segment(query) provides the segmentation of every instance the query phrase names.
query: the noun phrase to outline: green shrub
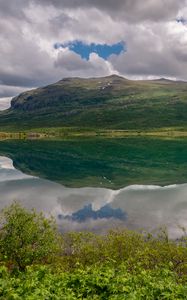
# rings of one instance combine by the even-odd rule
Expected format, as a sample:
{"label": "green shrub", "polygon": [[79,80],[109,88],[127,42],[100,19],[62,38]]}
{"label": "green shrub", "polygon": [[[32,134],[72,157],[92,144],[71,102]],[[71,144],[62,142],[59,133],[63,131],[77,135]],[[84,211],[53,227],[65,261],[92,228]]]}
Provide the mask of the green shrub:
{"label": "green shrub", "polygon": [[116,268],[110,265],[96,265],[82,269],[76,269],[73,273],[69,272],[53,273],[49,268],[44,266],[27,268],[25,272],[20,273],[19,276],[10,276],[10,274],[6,268],[0,268],[0,299],[41,300],[55,299],[58,300],[66,300],[87,299],[92,300],[101,299],[105,300],[109,299],[114,300],[126,299],[133,300],[158,300],[156,299],[165,300],[187,299],[187,287],[177,282],[175,274],[168,270],[167,268],[154,270],[145,270],[140,267],[137,268],[136,272],[129,272],[125,264],[122,264]]}
{"label": "green shrub", "polygon": [[46,300],[51,299],[60,300],[91,299],[116,300],[128,299],[147,300],[167,300],[187,299],[187,255],[186,238],[174,242],[168,238],[167,232],[162,230],[157,236],[149,234],[141,234],[127,230],[114,230],[105,235],[98,235],[87,232],[65,234],[61,237],[58,232],[53,219],[46,219],[43,214],[39,214],[34,211],[29,211],[15,203],[9,207],[3,210],[1,214],[0,233],[0,299]]}
{"label": "green shrub", "polygon": [[26,210],[17,203],[13,203],[10,207],[6,208],[2,211],[1,217],[0,230],[0,252],[2,260],[4,260],[14,267],[16,267],[21,270],[25,270],[26,266],[41,262],[46,263],[50,261],[57,253],[59,249],[59,236],[55,223],[53,219],[46,219],[42,213],[38,214],[34,210],[30,211]]}

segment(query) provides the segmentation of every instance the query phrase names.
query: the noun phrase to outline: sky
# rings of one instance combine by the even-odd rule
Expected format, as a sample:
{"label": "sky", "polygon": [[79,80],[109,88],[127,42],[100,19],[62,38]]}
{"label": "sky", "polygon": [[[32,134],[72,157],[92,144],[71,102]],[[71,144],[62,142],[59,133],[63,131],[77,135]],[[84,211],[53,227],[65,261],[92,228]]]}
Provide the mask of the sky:
{"label": "sky", "polygon": [[11,98],[23,91],[55,82],[65,77],[95,77],[116,74],[132,79],[149,79],[163,77],[172,79],[187,80],[187,0],[76,0],[0,0],[0,105],[0,109],[8,104]]}

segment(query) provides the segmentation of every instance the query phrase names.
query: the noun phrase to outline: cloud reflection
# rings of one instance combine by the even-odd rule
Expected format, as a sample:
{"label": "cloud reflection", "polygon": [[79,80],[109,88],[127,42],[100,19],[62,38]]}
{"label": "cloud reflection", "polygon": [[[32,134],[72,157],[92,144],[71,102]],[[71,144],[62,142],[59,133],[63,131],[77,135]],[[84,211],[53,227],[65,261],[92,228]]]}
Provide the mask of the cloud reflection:
{"label": "cloud reflection", "polygon": [[177,226],[179,224],[187,228],[187,184],[163,187],[155,186],[131,186],[115,191],[109,189],[99,188],[68,188],[56,183],[31,176],[28,176],[13,168],[12,162],[8,158],[0,157],[0,190],[1,194],[0,209],[9,204],[15,200],[20,201],[26,208],[35,208],[39,211],[43,210],[46,215],[51,214],[55,216],[62,231],[73,230],[92,230],[102,232],[113,227],[127,227],[133,229],[153,229],[162,225],[167,225],[169,229],[170,234],[174,237],[178,236],[180,232]]}

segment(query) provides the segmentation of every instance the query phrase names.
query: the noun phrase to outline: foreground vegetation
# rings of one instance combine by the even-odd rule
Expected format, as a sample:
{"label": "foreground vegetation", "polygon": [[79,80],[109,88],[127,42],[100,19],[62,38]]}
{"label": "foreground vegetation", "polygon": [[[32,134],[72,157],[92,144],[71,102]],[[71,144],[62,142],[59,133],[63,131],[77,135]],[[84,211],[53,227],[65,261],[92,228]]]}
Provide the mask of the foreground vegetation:
{"label": "foreground vegetation", "polygon": [[187,299],[187,241],[185,236],[177,241],[169,240],[166,230],[160,231],[158,235],[142,234],[126,230],[118,230],[110,231],[106,236],[99,236],[92,233],[69,233],[62,235],[58,231],[53,219],[46,219],[42,214],[38,214],[34,211],[28,211],[15,203],[1,212],[0,255],[1,260],[0,271],[0,299],[26,299],[30,300],[51,299],[123,299]]}

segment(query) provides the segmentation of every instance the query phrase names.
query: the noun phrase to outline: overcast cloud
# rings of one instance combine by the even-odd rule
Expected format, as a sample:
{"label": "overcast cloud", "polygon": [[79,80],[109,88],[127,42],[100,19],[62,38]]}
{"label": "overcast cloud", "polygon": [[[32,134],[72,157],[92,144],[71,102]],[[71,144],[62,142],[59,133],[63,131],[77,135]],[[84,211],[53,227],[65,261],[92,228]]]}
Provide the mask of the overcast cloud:
{"label": "overcast cloud", "polygon": [[[15,0],[0,0],[0,90],[0,98],[11,97],[27,89],[48,84],[69,76],[79,76],[84,77],[103,76],[115,73],[131,78],[150,78],[164,77],[187,80],[187,26],[185,21],[187,17],[187,0],[181,0],[101,0]],[[125,43],[127,51],[116,55],[112,54],[106,60],[95,53],[91,53],[88,61],[67,47],[55,49],[54,45],[58,43],[67,44],[77,40],[81,41],[86,44],[94,43],[112,45],[121,41]]]}

